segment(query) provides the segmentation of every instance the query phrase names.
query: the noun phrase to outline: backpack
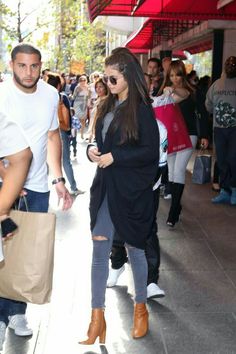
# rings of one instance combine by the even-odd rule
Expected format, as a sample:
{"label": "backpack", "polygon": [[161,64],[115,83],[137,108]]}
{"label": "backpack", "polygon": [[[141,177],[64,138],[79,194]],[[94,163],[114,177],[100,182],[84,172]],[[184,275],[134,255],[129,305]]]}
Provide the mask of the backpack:
{"label": "backpack", "polygon": [[58,112],[59,124],[60,130],[67,131],[68,131],[71,129],[70,124],[70,113],[68,109],[65,105],[63,101],[63,97],[61,96],[60,95],[60,99],[58,107]]}

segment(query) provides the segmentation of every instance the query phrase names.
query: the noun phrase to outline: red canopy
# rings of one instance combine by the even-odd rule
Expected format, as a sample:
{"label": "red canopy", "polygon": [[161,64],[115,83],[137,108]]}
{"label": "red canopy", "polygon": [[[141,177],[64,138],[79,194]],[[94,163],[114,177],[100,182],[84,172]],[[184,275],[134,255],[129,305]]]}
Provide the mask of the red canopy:
{"label": "red canopy", "polygon": [[[144,23],[138,30],[132,33],[123,45],[133,51],[140,53],[144,50],[148,51],[162,42],[173,38],[193,27],[197,24],[196,21],[178,20],[173,21],[163,20],[147,19]],[[193,54],[203,51],[211,49],[212,42],[209,38],[202,44],[196,44],[189,47],[183,48]],[[173,53],[173,55],[182,59],[187,59],[182,50]]]}
{"label": "red canopy", "polygon": [[236,2],[235,0],[219,9],[217,9],[218,0],[87,0],[91,22],[99,15],[108,16],[129,16],[152,17],[172,20],[173,19],[191,19],[204,20],[213,19],[232,20],[236,20]]}
{"label": "red canopy", "polygon": [[210,19],[235,20],[236,18],[236,0],[223,7],[217,10],[217,0],[176,0],[147,0],[143,2],[135,12],[134,16],[153,17],[173,19],[191,19],[206,20]]}
{"label": "red canopy", "polygon": [[124,46],[132,50],[137,50],[144,49],[148,50],[153,48],[153,41],[154,25],[154,21],[153,21],[149,19],[136,31],[135,31],[129,36],[127,40],[124,44]]}
{"label": "red canopy", "polygon": [[91,22],[92,21],[98,16],[100,15],[107,16],[113,15],[114,16],[132,16],[133,9],[140,3],[140,0],[89,0],[87,1],[89,12]]}

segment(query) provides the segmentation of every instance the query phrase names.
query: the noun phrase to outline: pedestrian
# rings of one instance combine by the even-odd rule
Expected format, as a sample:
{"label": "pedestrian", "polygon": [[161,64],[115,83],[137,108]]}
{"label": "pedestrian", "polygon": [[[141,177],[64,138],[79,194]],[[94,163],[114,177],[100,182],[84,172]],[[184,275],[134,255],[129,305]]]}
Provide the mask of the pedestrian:
{"label": "pedestrian", "polygon": [[60,75],[51,73],[48,76],[47,84],[54,86],[58,91],[60,102],[63,106],[61,112],[62,115],[65,114],[68,121],[69,130],[65,131],[60,125],[60,133],[62,144],[62,160],[63,168],[65,172],[67,179],[70,185],[71,192],[70,193],[75,196],[85,193],[78,189],[76,181],[74,175],[74,173],[70,157],[70,150],[71,132],[71,128],[72,120],[70,108],[70,102],[68,97],[64,91],[62,91],[64,79]]}
{"label": "pedestrian", "polygon": [[[61,161],[61,143],[58,126],[57,108],[58,108],[58,91],[39,78],[42,64],[40,51],[36,48],[29,44],[21,43],[14,48],[11,53],[11,60],[10,64],[13,74],[12,80],[8,80],[1,84],[0,89],[0,106],[3,113],[17,123],[22,129],[31,149],[33,156],[31,166],[24,187],[24,192],[29,211],[36,212],[48,212],[49,196],[47,169],[47,160],[51,171],[54,178],[52,182],[56,189],[58,200],[63,199],[62,209],[66,210],[70,208],[72,204],[72,199],[68,191],[65,186],[65,180],[62,174]],[[6,327],[13,329],[16,335],[23,336],[32,335],[32,329],[29,328],[25,314],[27,305],[25,303],[3,298],[0,298],[0,324],[3,329],[0,333],[2,343],[5,337]],[[20,210],[27,210],[22,197],[20,201]]]}
{"label": "pedestrian", "polygon": [[91,189],[90,208],[91,225],[93,245],[92,276],[92,317],[88,332],[88,338],[80,344],[93,344],[98,336],[101,343],[105,343],[106,327],[104,314],[106,286],[109,268],[109,256],[115,231],[127,247],[133,273],[135,288],[134,321],[132,332],[132,338],[139,338],[145,336],[148,330],[148,313],[146,308],[147,292],[147,263],[144,250],[154,217],[154,204],[152,188],[158,167],[159,153],[159,131],[156,123],[142,69],[137,59],[131,52],[117,49],[105,61],[105,74],[103,79],[107,83],[112,95],[107,96],[99,108],[96,124],[96,138],[97,146],[88,145],[88,156],[91,161],[97,164],[97,169]]}
{"label": "pedestrian", "polygon": [[73,107],[75,111],[76,116],[79,118],[81,125],[80,133],[81,137],[81,139],[84,139],[84,132],[87,118],[88,110],[89,89],[87,77],[85,74],[79,77],[78,85],[76,87],[73,94]]}
{"label": "pedestrian", "polygon": [[93,108],[90,112],[90,118],[88,130],[87,132],[88,136],[88,140],[89,142],[93,141],[94,137],[94,129],[96,121],[97,110],[98,106],[101,102],[108,94],[108,90],[109,91],[106,83],[104,83],[101,77],[100,79],[97,80],[94,85],[96,94],[97,94],[97,98],[95,102],[93,104]]}
{"label": "pedestrian", "polygon": [[162,67],[161,60],[157,58],[153,57],[148,59],[147,68],[147,73],[150,77],[151,81],[150,90],[150,95],[152,96],[156,96],[158,93],[162,85],[163,81],[162,71]]}
{"label": "pedestrian", "polygon": [[216,157],[219,170],[220,189],[220,193],[212,199],[213,204],[223,203],[227,203],[232,205],[236,205],[236,56],[231,56],[225,61],[224,68],[224,72],[220,79],[216,80],[208,90],[206,98],[206,107],[209,112],[213,114],[214,140],[216,151]]}
{"label": "pedestrian", "polygon": [[[163,298],[165,295],[165,291],[158,286],[160,262],[161,259],[160,254],[160,247],[158,235],[157,212],[158,212],[160,191],[161,179],[162,173],[167,164],[167,131],[165,127],[161,122],[157,120],[160,136],[160,152],[159,167],[153,188],[154,206],[154,218],[152,227],[146,244],[145,253],[148,267],[147,288],[147,299]],[[107,287],[112,287],[116,285],[119,278],[125,269],[125,264],[128,260],[126,249],[121,241],[113,242],[113,243],[110,255],[111,265],[107,282]]]}
{"label": "pedestrian", "polygon": [[[181,200],[185,185],[185,181],[186,169],[188,162],[191,157],[193,150],[196,146],[198,135],[196,123],[195,108],[196,107],[195,100],[195,91],[188,81],[184,63],[180,60],[176,60],[171,62],[168,69],[163,86],[164,90],[163,91],[166,96],[170,95],[173,100],[178,104],[184,119],[189,137],[191,141],[191,147],[177,152],[169,153],[167,158],[169,175],[169,181],[171,185],[171,204],[167,220],[166,222],[168,226],[173,227],[179,221],[179,217],[182,209]],[[208,144],[208,140],[206,136],[200,135],[202,148],[207,148]],[[172,143],[171,142],[168,136],[168,144]]]}

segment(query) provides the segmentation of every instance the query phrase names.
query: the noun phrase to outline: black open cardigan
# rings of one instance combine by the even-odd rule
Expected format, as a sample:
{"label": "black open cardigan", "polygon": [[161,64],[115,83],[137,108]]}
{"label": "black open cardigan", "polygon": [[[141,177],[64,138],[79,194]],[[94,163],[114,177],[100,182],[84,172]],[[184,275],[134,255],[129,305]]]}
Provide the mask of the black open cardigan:
{"label": "black open cardigan", "polygon": [[119,145],[120,139],[120,130],[118,129],[115,133],[111,133],[112,122],[106,135],[104,143],[102,141],[102,120],[98,121],[96,127],[96,139],[99,151],[103,154],[111,152],[114,162],[108,168],[97,168],[96,172],[90,192],[90,206],[91,230],[95,227],[98,210],[107,192],[108,204],[111,217],[116,231],[121,239],[132,246],[142,249],[145,249],[147,239],[150,233],[154,216],[154,210],[152,186],[157,173],[159,158],[159,132],[157,124],[155,120],[151,105],[147,105],[141,103],[138,109],[137,115],[139,130],[139,141],[135,144],[128,143],[123,145]]}

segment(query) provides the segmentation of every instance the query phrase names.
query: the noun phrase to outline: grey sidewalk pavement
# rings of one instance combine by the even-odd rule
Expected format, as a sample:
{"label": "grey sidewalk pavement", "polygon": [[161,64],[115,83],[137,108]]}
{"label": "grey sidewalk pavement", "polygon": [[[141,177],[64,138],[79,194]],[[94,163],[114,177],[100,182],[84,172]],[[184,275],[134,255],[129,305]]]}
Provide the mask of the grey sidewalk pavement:
{"label": "grey sidewalk pavement", "polygon": [[188,172],[186,187],[183,198],[183,211],[180,222],[175,229],[169,229],[165,223],[170,201],[161,199],[158,215],[159,235],[162,255],[160,277],[160,285],[166,292],[165,298],[148,302],[150,321],[150,331],[144,339],[132,340],[131,334],[133,307],[132,295],[133,291],[132,277],[129,265],[121,276],[117,287],[107,290],[107,305],[105,314],[107,322],[107,346],[80,346],[77,341],[85,338],[90,316],[90,280],[91,246],[88,209],[89,195],[89,188],[96,168],[85,157],[85,143],[80,141],[77,159],[73,163],[79,188],[87,192],[77,197],[71,210],[64,213],[57,208],[55,194],[52,192],[51,207],[57,214],[57,227],[55,253],[55,265],[53,294],[51,303],[43,306],[29,305],[28,310],[29,321],[34,330],[33,338],[18,338],[9,329],[3,354],[154,354],[236,354],[236,208],[225,205],[212,205],[210,200],[215,194],[209,185],[195,185],[191,183],[191,177]]}

